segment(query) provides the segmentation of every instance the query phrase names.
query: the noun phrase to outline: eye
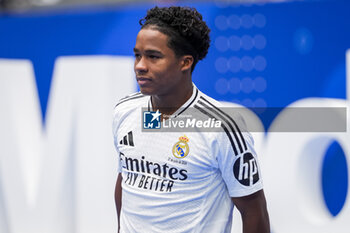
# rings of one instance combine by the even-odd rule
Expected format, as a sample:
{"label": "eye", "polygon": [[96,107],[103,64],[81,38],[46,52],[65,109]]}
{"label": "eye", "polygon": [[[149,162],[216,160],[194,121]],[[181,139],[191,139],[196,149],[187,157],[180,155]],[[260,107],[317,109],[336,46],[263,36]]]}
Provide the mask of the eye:
{"label": "eye", "polygon": [[138,53],[134,53],[134,57],[137,59],[138,59],[142,56]]}
{"label": "eye", "polygon": [[149,55],[149,58],[152,59],[159,59],[161,57],[154,55]]}

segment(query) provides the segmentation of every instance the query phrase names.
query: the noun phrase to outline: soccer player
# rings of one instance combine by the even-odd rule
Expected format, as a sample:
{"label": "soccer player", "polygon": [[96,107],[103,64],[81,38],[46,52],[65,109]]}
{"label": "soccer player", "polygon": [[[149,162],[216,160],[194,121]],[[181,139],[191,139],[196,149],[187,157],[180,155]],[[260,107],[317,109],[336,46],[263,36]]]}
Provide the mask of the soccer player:
{"label": "soccer player", "polygon": [[[141,28],[137,36],[134,49],[135,59],[134,69],[140,92],[121,99],[115,108],[113,123],[114,140],[120,161],[115,196],[120,232],[127,233],[156,233],[179,232],[212,233],[231,232],[233,206],[236,206],[242,217],[244,233],[269,233],[269,219],[258,165],[251,135],[240,128],[235,119],[220,109],[220,103],[202,93],[192,82],[191,75],[196,63],[206,56],[210,44],[209,29],[199,13],[194,8],[178,7],[160,8],[156,7],[149,10],[144,18],[140,20]],[[190,108],[195,109],[197,113],[222,122],[220,132],[189,132],[185,134],[180,132],[142,132],[143,122],[142,108],[153,111],[151,122],[160,118],[175,118],[185,114]]]}

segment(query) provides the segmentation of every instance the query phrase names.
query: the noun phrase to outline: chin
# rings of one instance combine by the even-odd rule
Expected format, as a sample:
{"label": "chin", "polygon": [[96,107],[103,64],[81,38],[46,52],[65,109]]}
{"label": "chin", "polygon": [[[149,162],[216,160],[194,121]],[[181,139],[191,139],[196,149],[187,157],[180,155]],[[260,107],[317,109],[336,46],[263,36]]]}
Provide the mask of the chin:
{"label": "chin", "polygon": [[146,87],[145,86],[143,87],[139,86],[140,90],[141,93],[145,95],[155,96],[160,95],[164,95],[164,91],[160,88]]}
{"label": "chin", "polygon": [[155,93],[156,92],[147,88],[144,88],[140,87],[140,92],[145,95],[154,95]]}

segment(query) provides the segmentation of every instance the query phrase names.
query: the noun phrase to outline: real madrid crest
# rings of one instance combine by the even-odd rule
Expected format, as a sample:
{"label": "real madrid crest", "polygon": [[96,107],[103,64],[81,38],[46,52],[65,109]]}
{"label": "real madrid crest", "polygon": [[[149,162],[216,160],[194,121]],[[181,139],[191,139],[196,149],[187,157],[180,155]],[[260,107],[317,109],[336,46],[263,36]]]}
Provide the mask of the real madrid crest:
{"label": "real madrid crest", "polygon": [[189,151],[189,147],[188,145],[189,139],[185,135],[180,137],[179,136],[179,141],[173,145],[172,152],[175,157],[180,159],[184,158],[188,155]]}

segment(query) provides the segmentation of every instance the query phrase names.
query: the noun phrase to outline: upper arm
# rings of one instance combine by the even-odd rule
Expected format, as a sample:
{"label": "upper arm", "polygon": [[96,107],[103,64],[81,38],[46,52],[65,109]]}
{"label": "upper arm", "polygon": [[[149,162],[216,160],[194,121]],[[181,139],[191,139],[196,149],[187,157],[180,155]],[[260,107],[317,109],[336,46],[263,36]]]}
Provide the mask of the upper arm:
{"label": "upper arm", "polygon": [[121,181],[122,183],[122,178],[121,173],[119,173],[117,178],[115,190],[115,199],[117,210],[120,206],[121,208],[121,202],[122,190]]}
{"label": "upper arm", "polygon": [[116,208],[117,212],[118,224],[118,231],[119,233],[120,223],[120,216],[122,204],[122,187],[121,182],[122,184],[122,177],[120,172],[118,175],[118,177],[116,182],[115,193],[114,193]]}
{"label": "upper arm", "polygon": [[[217,155],[218,166],[221,172],[224,181],[234,204],[240,212],[243,220],[243,233],[270,233],[269,219],[267,211],[266,203],[261,176],[260,169],[256,152],[254,148],[254,142],[251,134],[245,130],[240,131],[239,124],[232,124],[236,127],[231,127],[236,130],[225,134],[221,134],[219,153]],[[229,128],[230,124],[227,124],[227,128]]]}
{"label": "upper arm", "polygon": [[253,232],[266,233],[270,233],[269,217],[268,215],[266,201],[265,196],[263,190],[254,193],[250,195],[241,197],[233,197],[232,200],[234,204],[240,212],[242,217],[243,227],[243,233]]}
{"label": "upper arm", "polygon": [[250,195],[241,197],[232,197],[232,200],[234,204],[240,212],[243,215],[252,212],[258,213],[259,212],[264,212],[266,209],[266,201],[265,196],[263,190],[260,190]]}

